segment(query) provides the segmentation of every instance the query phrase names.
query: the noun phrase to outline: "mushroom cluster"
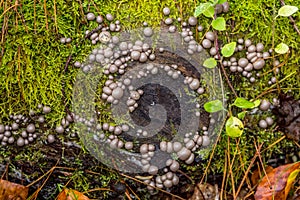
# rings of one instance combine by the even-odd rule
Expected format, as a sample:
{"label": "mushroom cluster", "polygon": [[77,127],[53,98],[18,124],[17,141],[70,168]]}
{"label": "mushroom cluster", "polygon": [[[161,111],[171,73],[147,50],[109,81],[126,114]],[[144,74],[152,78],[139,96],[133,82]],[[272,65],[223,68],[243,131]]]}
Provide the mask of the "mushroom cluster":
{"label": "mushroom cluster", "polygon": [[0,141],[2,146],[12,145],[16,144],[19,147],[23,147],[21,146],[27,145],[35,141],[41,134],[43,130],[42,130],[45,125],[45,115],[51,112],[51,108],[48,106],[44,106],[40,104],[38,106],[39,111],[36,112],[32,110],[29,113],[29,117],[21,114],[15,115],[10,115],[8,120],[4,123],[0,123]]}
{"label": "mushroom cluster", "polygon": [[[211,77],[212,69],[206,69],[202,67],[203,61],[209,56],[205,49],[212,48],[215,36],[212,32],[208,32],[202,45],[197,43],[194,37],[195,29],[203,30],[202,26],[198,24],[197,18],[189,17],[187,22],[177,19],[182,25],[181,32],[177,32],[177,27],[173,25],[175,20],[168,17],[164,20],[165,28],[160,31],[156,31],[145,22],[143,28],[127,32],[115,33],[120,30],[119,22],[113,23],[114,17],[106,15],[107,25],[102,23],[104,19],[89,12],[86,18],[90,21],[95,20],[99,23],[99,27],[91,31],[86,31],[86,36],[95,44],[99,43],[88,56],[86,61],[82,63],[75,61],[74,66],[82,69],[77,82],[82,83],[86,80],[104,80],[100,86],[96,84],[98,88],[90,91],[100,91],[98,101],[110,106],[112,117],[104,120],[100,111],[89,114],[88,110],[93,104],[89,104],[89,94],[86,87],[79,84],[76,90],[78,106],[75,102],[74,117],[79,129],[78,133],[93,154],[102,161],[109,164],[110,156],[118,166],[119,171],[123,168],[132,169],[136,173],[147,173],[153,176],[144,181],[149,184],[149,190],[154,186],[160,188],[169,188],[179,183],[179,178],[176,174],[182,164],[192,164],[196,156],[195,152],[202,148],[209,148],[215,135],[215,116],[206,113],[206,121],[201,121],[200,116],[203,111],[204,94],[209,95],[210,88],[206,84],[206,77]],[[170,8],[164,8],[163,12],[166,17],[170,14]],[[85,100],[79,99],[80,94]],[[101,160],[102,156],[106,160]]]}

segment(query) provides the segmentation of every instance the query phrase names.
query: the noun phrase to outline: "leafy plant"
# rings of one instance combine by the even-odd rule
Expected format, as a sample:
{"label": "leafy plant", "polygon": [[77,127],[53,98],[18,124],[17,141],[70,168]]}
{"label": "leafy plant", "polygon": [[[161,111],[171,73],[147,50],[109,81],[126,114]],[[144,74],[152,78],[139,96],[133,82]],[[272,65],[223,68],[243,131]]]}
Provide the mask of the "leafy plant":
{"label": "leafy plant", "polygon": [[225,17],[218,17],[212,21],[212,27],[217,30],[219,31],[223,31],[226,30],[226,22],[224,18]]}
{"label": "leafy plant", "polygon": [[[240,137],[242,134],[244,129],[244,125],[241,119],[243,119],[247,111],[243,111],[239,113],[238,112],[238,117],[232,116],[231,107],[234,106],[244,109],[250,109],[259,106],[261,100],[257,100],[253,102],[247,100],[239,97],[234,100],[236,101],[230,105],[229,106],[229,113],[230,117],[227,120],[225,126],[226,134],[230,137]],[[204,104],[204,109],[208,112],[210,113],[217,112],[224,109],[222,102],[219,100],[214,100],[208,102]]]}
{"label": "leafy plant", "polygon": [[[277,14],[274,19],[274,23],[275,25],[275,21],[277,17],[281,16],[285,17],[289,17],[298,11],[298,7],[295,6],[285,5],[283,6],[278,10],[278,14]],[[288,52],[289,51],[289,47],[285,43],[282,43],[278,44],[275,48],[275,52],[279,54],[284,54]]]}
{"label": "leafy plant", "polygon": [[194,16],[197,17],[202,14],[206,17],[211,18],[213,18],[212,25],[212,26],[215,30],[222,31],[226,30],[226,25],[224,17],[216,17],[216,19],[214,15],[215,13],[215,8],[214,10],[215,5],[224,3],[227,1],[225,0],[214,0],[216,1],[212,1],[204,3],[200,3],[200,5],[196,7],[195,11],[194,12]]}
{"label": "leafy plant", "polygon": [[289,50],[288,44],[287,46],[285,43],[282,43],[278,44],[275,48],[275,52],[280,54],[284,54],[288,52]]}
{"label": "leafy plant", "polygon": [[209,58],[205,60],[203,64],[204,67],[209,68],[213,68],[217,66],[217,61],[213,58]]}
{"label": "leafy plant", "polygon": [[204,108],[207,112],[212,113],[217,112],[223,110],[224,110],[224,108],[222,102],[219,100],[215,100],[207,102],[204,104]]}
{"label": "leafy plant", "polygon": [[[236,47],[236,42],[232,42],[230,43],[229,43],[225,45],[224,46],[221,51],[222,56],[227,57],[229,57],[233,55]],[[204,61],[203,66],[207,68],[213,68],[217,66],[217,62],[215,58],[209,58]]]}
{"label": "leafy plant", "polygon": [[[202,14],[206,17],[211,18],[213,19],[211,23],[211,25],[215,30],[220,31],[225,31],[226,29],[226,21],[224,17],[216,17],[215,13],[215,9],[214,7],[218,4],[222,4],[226,2],[226,0],[211,0],[211,1],[204,3],[200,3],[200,5],[196,7],[195,11],[194,12],[194,16],[197,17]],[[227,44],[223,47],[221,52],[224,57],[230,57],[234,52],[236,46],[236,42],[232,42],[228,44]],[[209,58],[204,61],[203,66],[209,68],[213,68],[217,66],[217,62],[215,58]]]}
{"label": "leafy plant", "polygon": [[284,6],[283,6],[279,9],[278,14],[277,16],[281,16],[288,17],[292,15],[298,11],[298,7],[294,6],[286,5]]}
{"label": "leafy plant", "polygon": [[241,136],[243,132],[244,126],[242,122],[239,118],[232,116],[226,121],[225,127],[227,135],[231,137],[239,137]]}
{"label": "leafy plant", "polygon": [[232,42],[230,43],[229,43],[225,45],[224,46],[221,51],[222,55],[225,57],[229,57],[233,55],[236,45],[236,42]]}

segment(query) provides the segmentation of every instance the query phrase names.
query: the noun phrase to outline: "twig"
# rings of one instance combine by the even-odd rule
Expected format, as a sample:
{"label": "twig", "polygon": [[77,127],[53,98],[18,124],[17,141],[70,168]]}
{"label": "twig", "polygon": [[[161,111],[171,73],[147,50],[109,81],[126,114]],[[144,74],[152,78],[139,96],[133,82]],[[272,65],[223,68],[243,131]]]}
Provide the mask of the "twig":
{"label": "twig", "polygon": [[154,188],[162,192],[170,195],[174,198],[180,199],[181,200],[185,200],[185,199],[177,195],[175,195],[167,191],[154,186],[152,186],[144,182],[132,177],[125,174],[121,174],[121,176],[123,176],[127,178],[131,179],[135,181],[143,184]]}
{"label": "twig", "polygon": [[132,200],[132,197],[131,199],[130,194],[126,188],[125,194],[126,196],[129,200]]}
{"label": "twig", "polygon": [[215,35],[215,47],[217,52],[218,60],[220,60],[220,64],[221,68],[226,80],[228,85],[235,96],[236,98],[238,97],[236,92],[233,87],[229,79],[225,69],[222,62],[221,57],[219,50],[219,48],[217,36],[218,36],[216,31],[214,31]]}
{"label": "twig", "polygon": [[228,162],[226,154],[226,150],[224,151],[225,153],[225,163],[224,161],[225,164],[223,172],[223,177],[222,181],[221,190],[220,199],[223,200],[223,191],[226,191],[224,190],[225,186],[225,183],[227,171],[227,168]]}
{"label": "twig", "polygon": [[79,2],[81,14],[82,18],[83,18],[85,23],[87,22],[85,17],[83,8],[81,0],[78,0]]}
{"label": "twig", "polygon": [[[276,70],[277,68],[281,68],[282,67],[287,63],[289,56],[289,51],[286,55],[285,53],[285,57],[283,62],[276,66],[275,66],[271,69],[267,71],[260,75],[260,77],[264,76],[269,73]],[[265,59],[274,58],[272,57],[268,57]]]}
{"label": "twig", "polygon": [[48,30],[48,21],[47,13],[47,9],[46,5],[47,7],[46,0],[44,0],[44,5],[43,3],[44,8],[45,16],[46,30]]}
{"label": "twig", "polygon": [[36,0],[34,0],[34,32],[36,35]]}
{"label": "twig", "polygon": [[207,173],[213,158],[214,158],[214,154],[219,140],[220,140],[221,136],[221,133],[226,121],[227,120],[223,120],[223,122],[221,126],[220,125],[220,130],[218,134],[219,134],[217,140],[214,145],[212,152],[211,152],[209,160],[204,172],[204,173],[201,179],[200,184],[202,184]]}
{"label": "twig", "polygon": [[[5,169],[5,170],[1,176],[0,180],[1,179],[4,179],[5,174],[7,176],[8,175],[8,168],[9,164],[7,162]],[[7,178],[6,176],[6,180]]]}
{"label": "twig", "polygon": [[236,196],[234,196],[234,200],[235,198],[236,200],[239,193],[240,192],[243,185],[245,181],[248,176],[248,174],[255,161],[258,156],[259,152],[263,145],[263,143],[259,145],[257,149],[256,153],[252,159],[251,160],[250,164],[247,169],[245,174],[236,192]]}
{"label": "twig", "polygon": [[262,153],[267,150],[271,148],[276,145],[276,144],[280,142],[287,137],[284,135],[283,136],[270,145],[266,148],[261,151],[261,153]]}
{"label": "twig", "polygon": [[[300,32],[297,26],[295,21],[292,16],[289,16],[289,18],[291,22],[292,23],[294,28],[298,34],[299,36],[300,34]],[[284,0],[280,0],[282,6],[286,5],[285,4]]]}
{"label": "twig", "polygon": [[57,164],[59,163],[59,159],[54,166],[48,171],[43,175],[36,180],[31,183],[25,186],[28,187],[29,187],[33,185],[42,179],[50,173],[51,175],[56,168],[57,168]]}
{"label": "twig", "polygon": [[256,150],[258,153],[258,157],[260,161],[263,171],[270,186],[271,186],[271,183],[267,175],[267,172],[266,171],[262,160],[260,151],[258,151],[256,143],[254,143],[254,145],[256,149]]}
{"label": "twig", "polygon": [[[276,91],[279,89],[271,89],[277,85],[273,84],[272,86],[268,88],[254,99],[255,100],[260,98],[266,94],[274,91]],[[291,76],[297,73],[295,70],[294,72],[293,72],[285,77],[279,81],[278,80],[278,84],[282,82]]]}
{"label": "twig", "polygon": [[56,8],[56,0],[54,0],[53,5],[54,3],[53,7],[54,11],[54,20],[56,33],[58,33],[57,17]]}
{"label": "twig", "polygon": [[137,199],[137,200],[141,200],[140,199],[138,196],[128,184],[124,181],[124,183],[126,186],[133,194]]}
{"label": "twig", "polygon": [[180,170],[177,171],[180,173],[184,176],[191,181],[192,184],[195,184],[194,180],[191,179],[193,178],[190,178],[187,174]]}
{"label": "twig", "polygon": [[233,158],[231,163],[230,156],[230,137],[228,137],[227,144],[228,144],[227,147],[228,148],[227,153],[227,157],[229,169],[229,175],[231,179],[232,188],[233,196],[237,196],[235,195],[236,193],[234,179],[232,171],[232,165],[234,162],[234,158]]}
{"label": "twig", "polygon": [[6,13],[7,12],[11,9],[15,7],[21,5],[19,4],[15,4],[13,5],[7,9],[1,14],[0,18],[2,18],[2,15],[3,17]]}
{"label": "twig", "polygon": [[[2,63],[2,59],[4,55],[5,51],[5,47],[6,35],[8,31],[7,32],[8,28],[8,24],[9,18],[7,15],[5,15],[3,21],[3,23],[1,31],[1,41],[0,45],[3,46],[2,48],[0,60],[0,66]],[[7,4],[5,4],[4,6],[4,10],[6,8]]]}
{"label": "twig", "polygon": [[[229,79],[225,69],[222,62],[221,57],[219,50],[218,37],[217,31],[215,29],[214,33],[215,35],[215,42],[214,40],[216,50],[217,52],[218,60],[220,61],[220,65],[223,73],[227,82],[227,83],[231,90],[234,94],[236,98],[238,97],[236,92],[233,87]],[[217,17],[216,11],[214,14],[214,19],[218,18]]]}

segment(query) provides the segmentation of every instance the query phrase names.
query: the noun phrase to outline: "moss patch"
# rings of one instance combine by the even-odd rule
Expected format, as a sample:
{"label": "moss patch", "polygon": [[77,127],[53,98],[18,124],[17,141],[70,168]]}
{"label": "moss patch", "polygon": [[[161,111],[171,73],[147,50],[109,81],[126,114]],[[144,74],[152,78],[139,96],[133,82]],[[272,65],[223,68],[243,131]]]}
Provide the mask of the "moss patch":
{"label": "moss patch", "polygon": [[[96,22],[87,23],[85,16],[88,12],[103,15],[110,13],[114,15],[116,20],[120,20],[123,28],[127,29],[140,27],[145,20],[150,26],[159,27],[163,18],[162,9],[167,5],[171,10],[170,17],[175,18],[181,17],[186,20],[188,16],[192,15],[197,4],[194,0],[181,0],[177,1],[169,0],[161,2],[157,0],[149,1],[132,0],[116,1],[75,1],[67,0],[35,1],[22,1],[22,5],[15,5],[15,2],[5,1],[0,2],[1,47],[0,62],[0,122],[5,122],[10,114],[28,114],[31,109],[36,110],[39,104],[49,105],[53,110],[46,118],[51,127],[55,127],[65,115],[64,98],[68,107],[71,107],[72,99],[72,85],[76,75],[77,69],[72,66],[75,60],[83,61],[93,48],[89,41],[83,40],[85,31],[97,27]],[[291,93],[296,98],[300,97],[300,74],[299,69],[300,57],[299,53],[300,37],[294,29],[288,18],[278,17],[274,26],[274,17],[280,6],[280,1],[268,0],[250,0],[248,1],[230,1],[230,12],[223,15],[227,21],[227,31],[219,33],[220,39],[225,43],[241,37],[250,39],[255,43],[262,42],[265,46],[265,50],[282,42],[286,43],[290,48],[290,54],[275,57],[281,62],[280,73],[276,75],[270,70],[274,69],[273,59],[269,59],[262,72],[262,76],[253,84],[240,75],[233,74],[228,72],[230,79],[239,96],[247,99],[264,98],[271,99],[278,96],[279,91],[276,85],[267,85],[272,76],[276,76],[282,91]],[[257,127],[258,116],[250,115],[246,119],[246,130],[242,137],[237,140],[228,139],[223,131],[210,167],[208,173],[223,173],[226,160],[226,152],[236,158],[232,166],[232,171],[235,172],[236,184],[242,178],[255,152],[254,143],[264,143],[263,150],[283,136],[274,126],[264,132]],[[21,150],[12,147],[0,148],[1,159],[8,163],[10,157],[16,157],[12,162],[12,168],[19,163],[18,168],[24,162],[41,168],[43,172],[50,167],[44,157],[49,154],[40,150],[44,144],[40,143]],[[63,161],[59,164],[67,166],[72,162],[74,168],[79,169],[71,177],[74,187],[85,191],[91,189],[90,179],[84,180],[84,173],[82,157],[78,155],[74,160]],[[267,161],[274,153],[282,154],[287,149],[299,150],[292,141],[283,140],[262,153],[263,161]],[[207,163],[203,161],[191,166],[186,166],[187,175],[196,180],[200,179]],[[100,187],[108,187],[111,182],[120,180],[118,174],[105,169],[103,175],[99,177]],[[69,44],[61,44],[59,40],[62,37],[71,37],[73,41]],[[208,31],[210,19],[199,17],[200,21]],[[293,17],[300,28],[300,12],[297,12]],[[284,3],[300,7],[300,2],[289,0]],[[67,60],[72,53],[72,59],[66,72],[64,71]],[[233,101],[233,96],[229,91],[227,97],[229,103]],[[198,32],[197,38],[200,43],[204,33]],[[102,169],[96,167],[89,169],[100,173]],[[58,136],[64,140],[69,140],[68,136]],[[80,154],[89,154],[81,149]],[[65,94],[61,93],[64,87]],[[270,112],[263,115],[271,115]],[[59,184],[63,184],[67,181],[63,181]],[[228,188],[232,184],[228,183]],[[87,166],[91,167],[94,163]],[[39,172],[38,176],[43,173]]]}

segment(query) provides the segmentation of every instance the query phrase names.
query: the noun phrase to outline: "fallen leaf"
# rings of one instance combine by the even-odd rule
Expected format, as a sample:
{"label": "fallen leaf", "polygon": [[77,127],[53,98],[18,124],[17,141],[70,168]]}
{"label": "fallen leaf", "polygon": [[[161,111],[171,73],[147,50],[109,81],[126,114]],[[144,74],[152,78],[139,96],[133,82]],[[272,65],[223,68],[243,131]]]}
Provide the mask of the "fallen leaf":
{"label": "fallen leaf", "polygon": [[80,192],[76,190],[70,189],[65,188],[57,197],[57,200],[89,200],[89,198],[88,197],[84,195]]}
{"label": "fallen leaf", "polygon": [[26,187],[22,185],[14,183],[5,180],[1,180],[0,178],[0,200],[16,200],[14,199],[22,200],[26,200],[28,195],[28,187]]}
{"label": "fallen leaf", "polygon": [[300,162],[296,162],[298,163],[289,164],[277,167],[268,173],[267,174],[262,180],[259,184],[256,191],[255,196],[254,196],[256,200],[278,200],[276,199],[284,200],[287,198],[290,188],[291,188],[294,181],[300,170],[299,168],[300,166]]}
{"label": "fallen leaf", "polygon": [[[257,185],[257,184],[260,180],[262,177],[263,173],[263,169],[260,168],[262,167],[258,167],[252,174],[251,177],[251,181],[253,186]],[[273,167],[271,166],[267,166],[266,165],[265,170],[267,174],[273,170]]]}

